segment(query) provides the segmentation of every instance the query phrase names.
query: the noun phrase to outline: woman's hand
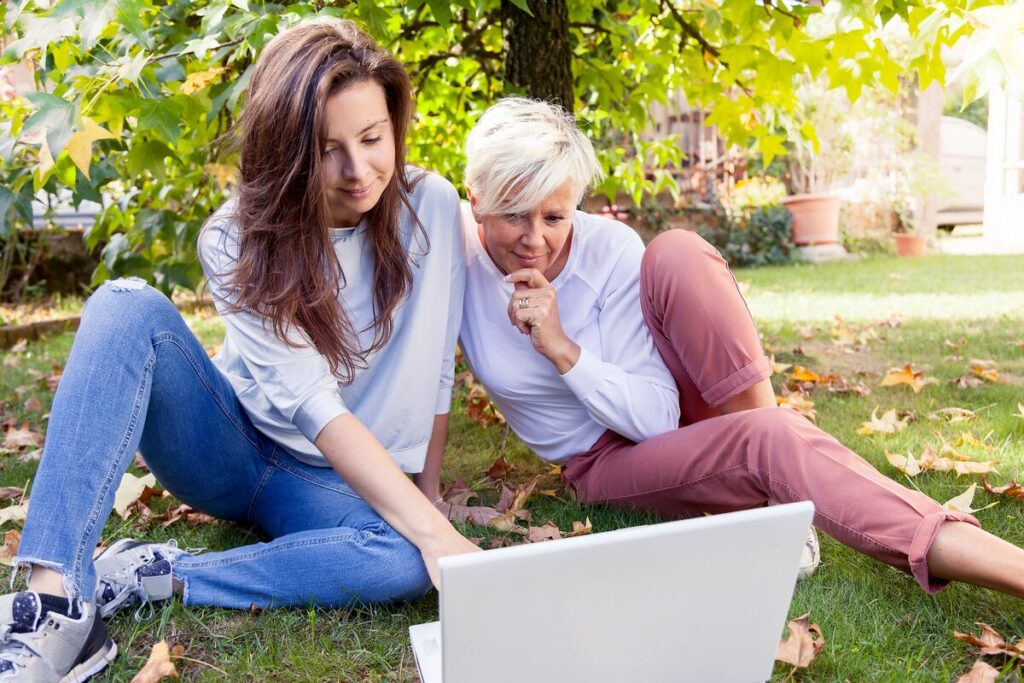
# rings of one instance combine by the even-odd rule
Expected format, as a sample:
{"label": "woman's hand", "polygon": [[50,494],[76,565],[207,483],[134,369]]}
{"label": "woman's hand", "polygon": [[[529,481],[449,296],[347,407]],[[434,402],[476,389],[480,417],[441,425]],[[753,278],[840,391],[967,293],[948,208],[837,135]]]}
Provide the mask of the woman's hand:
{"label": "woman's hand", "polygon": [[456,531],[437,543],[428,544],[420,547],[421,555],[432,583],[436,589],[440,590],[438,560],[442,557],[481,551],[481,549]]}
{"label": "woman's hand", "polygon": [[510,321],[521,333],[529,335],[534,349],[554,364],[560,374],[564,374],[574,366],[580,355],[580,348],[564,333],[558,311],[556,291],[539,270],[530,268],[514,271],[505,277],[506,281],[514,283],[516,290],[508,305],[507,311]]}

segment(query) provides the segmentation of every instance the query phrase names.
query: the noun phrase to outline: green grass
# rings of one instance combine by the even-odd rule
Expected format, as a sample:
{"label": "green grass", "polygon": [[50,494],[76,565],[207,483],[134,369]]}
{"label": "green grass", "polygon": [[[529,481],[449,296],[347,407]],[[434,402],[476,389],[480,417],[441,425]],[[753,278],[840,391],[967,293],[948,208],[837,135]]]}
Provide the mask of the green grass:
{"label": "green grass", "polygon": [[[1012,417],[1024,397],[1024,274],[1020,257],[932,257],[914,261],[880,258],[851,263],[777,267],[736,272],[738,280],[749,285],[748,300],[768,346],[778,362],[799,363],[819,373],[837,373],[869,386],[870,396],[833,395],[821,388],[812,395],[818,414],[817,423],[880,468],[887,475],[945,502],[976,479],[930,472],[909,480],[888,464],[884,452],[919,451],[969,430],[991,447],[962,449],[975,459],[999,459],[999,474],[989,478],[996,484],[1024,475],[1024,419]],[[409,625],[437,618],[435,594],[415,604],[342,610],[296,609],[251,613],[208,608],[186,610],[176,600],[139,625],[128,614],[116,616],[110,627],[122,653],[103,680],[128,681],[143,664],[153,642],[163,637],[184,647],[188,659],[177,662],[184,680],[314,681],[319,680],[413,681],[416,677],[406,633]],[[823,563],[816,575],[798,584],[790,612],[793,617],[809,612],[828,640],[826,648],[807,670],[792,675],[789,666],[776,665],[774,680],[824,681],[950,681],[968,670],[976,658],[971,649],[951,637],[954,630],[977,632],[975,621],[988,622],[1008,638],[1024,638],[1024,603],[968,585],[954,585],[934,597],[925,595],[910,578],[823,537]],[[482,428],[465,417],[463,393],[457,393],[444,478],[461,478],[480,491],[482,502],[494,502],[497,493],[482,473],[500,453],[516,466],[519,480],[546,470],[517,439],[500,427]],[[73,338],[65,333],[30,345],[14,357],[0,351],[0,414],[42,432],[51,399],[45,377],[64,362]],[[256,532],[229,524],[161,529],[158,524],[113,518],[103,532],[106,540],[128,535],[155,540],[176,537],[183,545],[220,549],[257,540]],[[589,516],[596,532],[653,521],[649,516],[581,505],[562,494],[557,499],[536,495],[529,503],[536,525],[552,520],[564,529]],[[1017,544],[1024,544],[1024,501],[1000,499],[996,507],[977,513],[985,527]],[[855,432],[874,408],[912,411],[916,417],[903,432],[890,436],[862,436]],[[885,369],[911,362],[936,381],[915,395],[906,387],[878,388]],[[971,357],[996,361],[1002,383],[958,389],[952,382],[965,374]],[[0,485],[23,486],[37,465],[0,454]],[[223,330],[216,319],[199,310],[188,315],[204,344],[214,348]],[[934,423],[926,413],[949,405],[975,410],[978,419],[966,424]],[[853,351],[833,343],[831,331],[839,315],[854,333],[868,336],[866,346]],[[34,395],[43,403],[43,411],[25,411],[23,402]],[[943,343],[964,341],[958,359]],[[469,527],[468,535],[488,538],[496,532]],[[979,490],[976,507],[998,500]],[[898,320],[896,327],[878,325],[878,321]]]}

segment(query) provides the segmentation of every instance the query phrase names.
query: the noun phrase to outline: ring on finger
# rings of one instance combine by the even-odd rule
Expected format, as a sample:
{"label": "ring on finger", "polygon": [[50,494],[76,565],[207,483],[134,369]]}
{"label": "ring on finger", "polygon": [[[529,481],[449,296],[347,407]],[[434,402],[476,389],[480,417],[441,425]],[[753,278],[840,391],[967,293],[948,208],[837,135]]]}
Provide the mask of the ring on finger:
{"label": "ring on finger", "polygon": [[528,308],[529,304],[528,299],[524,297],[519,299],[518,304],[518,308],[521,309]]}

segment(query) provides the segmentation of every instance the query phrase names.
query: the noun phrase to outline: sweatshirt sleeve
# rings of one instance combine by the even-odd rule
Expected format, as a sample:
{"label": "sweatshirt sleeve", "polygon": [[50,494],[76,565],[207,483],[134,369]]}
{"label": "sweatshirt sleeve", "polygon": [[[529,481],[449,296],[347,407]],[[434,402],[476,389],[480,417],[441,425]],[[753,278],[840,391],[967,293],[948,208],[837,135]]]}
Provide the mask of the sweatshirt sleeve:
{"label": "sweatshirt sleeve", "polygon": [[213,301],[226,327],[226,337],[237,350],[257,387],[277,410],[295,425],[310,442],[314,442],[321,430],[337,416],[349,412],[341,397],[337,381],[325,360],[299,330],[292,331],[288,339],[295,345],[290,345],[275,335],[270,320],[250,311],[228,312],[232,286],[230,275],[238,253],[238,237],[234,222],[227,217],[216,214],[204,228],[199,239],[199,255]]}
{"label": "sweatshirt sleeve", "polygon": [[644,247],[638,236],[632,235],[629,245],[621,254],[610,274],[599,314],[600,353],[582,347],[580,357],[576,364],[562,376],[567,385],[585,407],[591,417],[600,424],[636,442],[642,441],[677,428],[680,415],[678,392],[674,381],[661,359],[641,312],[639,289],[639,270]]}
{"label": "sweatshirt sleeve", "polygon": [[462,226],[459,198],[452,187],[450,204],[446,204],[444,212],[444,228],[451,237],[451,279],[444,354],[435,409],[435,415],[449,414],[451,406],[454,380],[455,350],[461,325],[466,275],[464,230]]}

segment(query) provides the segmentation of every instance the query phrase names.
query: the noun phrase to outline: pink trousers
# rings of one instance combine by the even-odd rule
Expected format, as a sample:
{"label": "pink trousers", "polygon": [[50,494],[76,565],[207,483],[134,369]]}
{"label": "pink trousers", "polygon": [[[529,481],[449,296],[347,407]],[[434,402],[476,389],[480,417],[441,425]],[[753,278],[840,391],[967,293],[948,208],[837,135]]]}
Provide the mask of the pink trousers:
{"label": "pink trousers", "polygon": [[975,517],[946,510],[929,497],[899,485],[796,412],[781,408],[765,408],[722,415],[715,407],[769,376],[770,368],[751,317],[728,266],[716,250],[694,233],[677,229],[660,235],[649,244],[641,266],[641,298],[643,313],[657,347],[680,390],[682,425],[676,430],[637,444],[609,430],[590,449],[569,459],[562,474],[565,481],[584,502],[653,510],[669,519],[752,508],[767,504],[811,500],[816,505],[815,525],[844,544],[909,573],[928,593],[936,592],[949,582],[929,576],[926,555],[941,525],[949,519],[979,525]]}

